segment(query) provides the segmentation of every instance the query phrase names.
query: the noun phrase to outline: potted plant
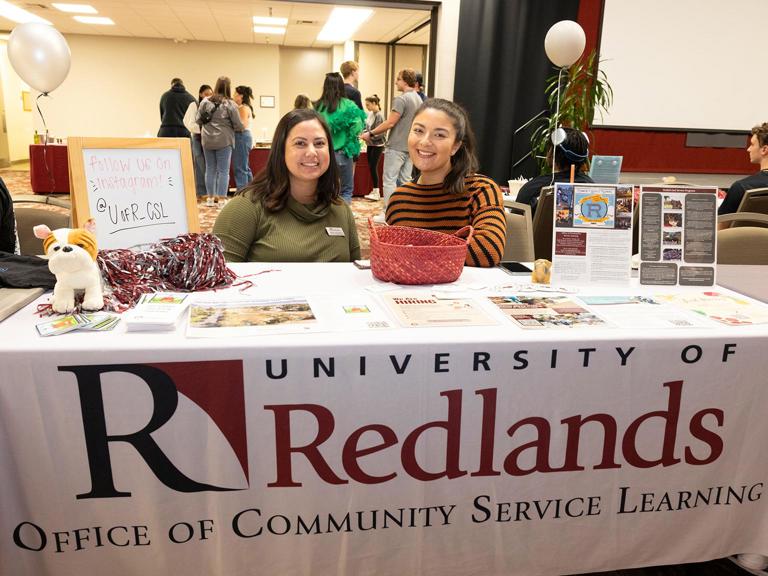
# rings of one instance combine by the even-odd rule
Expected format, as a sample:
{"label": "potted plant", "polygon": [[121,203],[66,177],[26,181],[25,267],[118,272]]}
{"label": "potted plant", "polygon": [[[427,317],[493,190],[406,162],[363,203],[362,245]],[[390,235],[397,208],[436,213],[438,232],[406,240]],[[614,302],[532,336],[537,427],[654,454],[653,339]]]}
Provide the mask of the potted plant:
{"label": "potted plant", "polygon": [[531,149],[539,167],[540,173],[545,173],[551,170],[551,161],[547,162],[546,157],[551,144],[551,134],[559,126],[571,127],[589,133],[596,112],[602,113],[610,107],[613,97],[612,89],[604,72],[599,69],[596,51],[595,50],[582,57],[567,70],[560,93],[559,117],[555,117],[554,112],[557,108],[558,83],[560,79],[559,70],[547,79],[545,91],[551,114],[540,119],[531,135]]}

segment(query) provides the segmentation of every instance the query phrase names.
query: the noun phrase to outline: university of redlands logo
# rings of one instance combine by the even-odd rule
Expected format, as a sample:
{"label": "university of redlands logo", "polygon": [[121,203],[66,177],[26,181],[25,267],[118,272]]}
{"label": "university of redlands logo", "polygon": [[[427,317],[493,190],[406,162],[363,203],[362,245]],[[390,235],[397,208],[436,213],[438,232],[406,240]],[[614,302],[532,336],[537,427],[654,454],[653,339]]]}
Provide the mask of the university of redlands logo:
{"label": "university of redlands logo", "polygon": [[[110,443],[126,442],[136,450],[159,480],[168,487],[179,492],[224,491],[241,489],[201,483],[181,472],[150,435],[174,418],[180,393],[199,406],[218,427],[236,455],[247,482],[249,481],[244,395],[244,384],[242,360],[225,361],[175,362],[166,363],[62,366],[59,371],[73,373],[77,379],[91,481],[91,490],[77,495],[77,499],[123,497],[129,497],[132,493],[116,489],[110,454]],[[102,385],[102,375],[112,372],[129,373],[141,379],[152,395],[153,411],[145,427],[130,433],[118,435],[109,434],[107,423],[109,416],[105,412]]]}

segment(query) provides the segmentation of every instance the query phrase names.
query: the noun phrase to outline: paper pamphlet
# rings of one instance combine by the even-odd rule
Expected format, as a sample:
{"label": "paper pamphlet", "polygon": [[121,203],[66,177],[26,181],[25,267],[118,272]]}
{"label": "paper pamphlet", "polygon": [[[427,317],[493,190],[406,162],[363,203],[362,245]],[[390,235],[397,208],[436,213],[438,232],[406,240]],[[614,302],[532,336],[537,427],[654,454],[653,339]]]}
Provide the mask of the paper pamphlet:
{"label": "paper pamphlet", "polygon": [[499,295],[488,298],[494,304],[516,325],[522,328],[531,329],[591,327],[595,326],[605,327],[607,323],[573,298],[566,296]]}
{"label": "paper pamphlet", "polygon": [[717,206],[717,187],[642,186],[640,196],[639,240],[640,244],[640,284],[647,285],[713,286],[715,282]]}
{"label": "paper pamphlet", "polygon": [[319,331],[320,327],[314,312],[306,298],[292,298],[223,300],[214,298],[207,300],[201,298],[192,303],[190,307],[187,337],[221,337],[284,333],[298,333]]}
{"label": "paper pamphlet", "polygon": [[713,291],[706,291],[702,292],[659,295],[654,297],[662,302],[667,302],[686,309],[717,322],[731,326],[741,326],[768,323],[768,306],[739,295],[729,295]]}
{"label": "paper pamphlet", "polygon": [[173,330],[189,303],[191,297],[191,293],[165,292],[157,292],[143,295],[135,307],[123,315],[127,331],[138,330]]}
{"label": "paper pamphlet", "polygon": [[498,323],[482,310],[477,302],[470,298],[439,298],[431,294],[409,292],[405,293],[381,295],[383,300],[402,326],[413,327],[438,326],[442,327],[453,326],[482,326],[497,325]]}
{"label": "paper pamphlet", "polygon": [[554,285],[566,283],[578,285],[595,284],[628,284],[631,268],[633,189],[630,185],[611,185],[555,183],[554,195],[552,275],[551,281]]}

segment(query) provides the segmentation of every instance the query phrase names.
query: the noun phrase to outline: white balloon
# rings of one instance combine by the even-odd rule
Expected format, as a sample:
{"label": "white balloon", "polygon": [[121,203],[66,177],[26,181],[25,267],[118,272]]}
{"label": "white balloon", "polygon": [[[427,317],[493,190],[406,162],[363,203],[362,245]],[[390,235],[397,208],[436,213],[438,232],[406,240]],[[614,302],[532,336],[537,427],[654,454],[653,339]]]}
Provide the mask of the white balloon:
{"label": "white balloon", "polygon": [[9,37],[7,49],[9,59],[14,69],[21,79],[34,89],[40,92],[47,93],[55,89],[64,81],[70,69],[71,61],[71,53],[66,40],[57,29],[47,24],[31,22],[16,26]]}
{"label": "white balloon", "polygon": [[559,67],[566,67],[570,66],[578,60],[583,53],[586,43],[586,38],[583,28],[576,22],[569,20],[563,20],[553,25],[549,30],[546,35],[544,43],[545,51],[552,63]]}

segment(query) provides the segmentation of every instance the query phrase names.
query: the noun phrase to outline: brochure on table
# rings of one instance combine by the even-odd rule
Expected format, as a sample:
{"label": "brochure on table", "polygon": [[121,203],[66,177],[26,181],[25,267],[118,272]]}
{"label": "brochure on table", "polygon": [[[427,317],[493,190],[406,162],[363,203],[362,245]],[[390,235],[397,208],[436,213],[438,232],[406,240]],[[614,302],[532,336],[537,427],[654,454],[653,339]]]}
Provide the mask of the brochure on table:
{"label": "brochure on table", "polygon": [[484,311],[480,307],[477,301],[471,298],[439,297],[430,293],[402,292],[382,295],[382,299],[401,325],[405,327],[446,326],[487,326],[499,324]]}
{"label": "brochure on table", "polygon": [[239,298],[200,295],[191,306],[187,331],[188,337],[222,337],[315,332],[376,330],[395,328],[384,309],[371,294],[355,292],[288,298],[283,297]]}
{"label": "brochure on table", "polygon": [[569,296],[499,295],[501,296],[490,296],[489,300],[494,304],[518,327],[527,329],[558,328],[556,329],[595,326],[605,326],[606,322]]}
{"label": "brochure on table", "polygon": [[713,286],[715,282],[716,259],[717,187],[647,186],[642,186],[640,196],[639,242],[640,248],[640,283],[646,285]]}
{"label": "brochure on table", "polygon": [[552,275],[551,280],[553,284],[591,285],[596,284],[628,284],[631,272],[633,189],[631,185],[557,183],[554,190]]}

